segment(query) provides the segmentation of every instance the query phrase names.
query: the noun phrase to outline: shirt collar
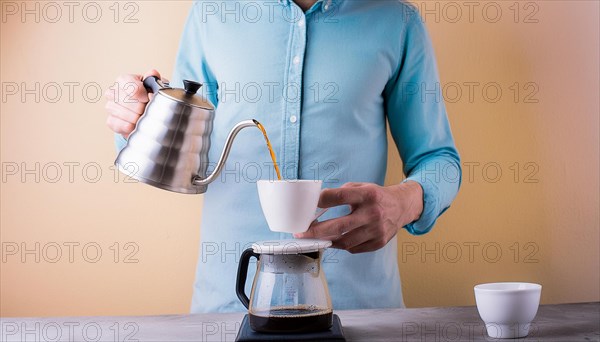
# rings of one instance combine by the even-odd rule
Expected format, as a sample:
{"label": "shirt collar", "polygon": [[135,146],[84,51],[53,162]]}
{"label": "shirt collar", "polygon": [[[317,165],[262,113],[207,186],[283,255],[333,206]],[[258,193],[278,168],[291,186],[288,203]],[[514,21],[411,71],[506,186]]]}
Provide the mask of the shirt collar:
{"label": "shirt collar", "polygon": [[[337,2],[341,2],[343,0],[318,0],[317,3],[322,3],[321,6],[321,12],[325,12],[329,10],[334,6],[335,6]],[[289,5],[292,0],[278,0],[279,3],[286,6]]]}

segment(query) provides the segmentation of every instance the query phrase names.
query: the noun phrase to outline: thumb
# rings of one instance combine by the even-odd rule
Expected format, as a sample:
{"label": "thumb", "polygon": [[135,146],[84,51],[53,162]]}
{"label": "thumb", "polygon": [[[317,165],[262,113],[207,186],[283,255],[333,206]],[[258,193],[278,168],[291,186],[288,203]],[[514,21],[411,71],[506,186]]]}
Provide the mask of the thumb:
{"label": "thumb", "polygon": [[160,74],[157,70],[153,69],[150,69],[150,70],[145,73],[144,72],[143,79],[145,79],[151,76],[155,76],[160,79],[161,79],[161,75]]}
{"label": "thumb", "polygon": [[[164,81],[161,77],[160,73],[155,69],[150,69],[150,70],[146,72],[143,76],[142,81],[151,76],[155,76],[160,80],[163,82],[169,82],[165,79]],[[153,93],[149,93],[148,96],[149,100],[153,100],[151,99],[155,96],[154,95]]]}

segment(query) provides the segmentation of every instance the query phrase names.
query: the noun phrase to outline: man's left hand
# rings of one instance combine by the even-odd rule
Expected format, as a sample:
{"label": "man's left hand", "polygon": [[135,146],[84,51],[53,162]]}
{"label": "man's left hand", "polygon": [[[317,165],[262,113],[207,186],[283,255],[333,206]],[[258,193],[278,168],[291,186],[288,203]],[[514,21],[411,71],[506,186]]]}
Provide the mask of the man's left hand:
{"label": "man's left hand", "polygon": [[334,248],[344,249],[352,253],[358,253],[374,251],[384,247],[396,234],[399,228],[418,219],[423,211],[423,191],[420,185],[412,180],[400,184],[384,187],[371,183],[346,183],[342,187],[334,189],[325,189],[320,193],[319,208],[327,208],[342,205],[350,205],[351,213],[345,216],[320,222],[314,221],[307,232],[293,235],[297,238],[314,238],[332,240]]}

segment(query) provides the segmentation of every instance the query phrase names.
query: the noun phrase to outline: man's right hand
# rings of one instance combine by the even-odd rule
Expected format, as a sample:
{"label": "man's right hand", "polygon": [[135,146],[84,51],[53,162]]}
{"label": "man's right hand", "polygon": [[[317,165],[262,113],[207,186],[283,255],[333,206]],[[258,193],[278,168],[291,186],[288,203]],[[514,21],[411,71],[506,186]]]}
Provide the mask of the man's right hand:
{"label": "man's right hand", "polygon": [[108,127],[113,131],[127,138],[134,129],[137,122],[143,113],[150,98],[153,94],[149,94],[143,85],[142,81],[147,77],[152,76],[161,77],[158,71],[151,70],[143,75],[134,75],[132,74],[122,75],[118,77],[114,86],[106,91],[104,95],[107,100],[105,107],[109,115],[106,122]]}

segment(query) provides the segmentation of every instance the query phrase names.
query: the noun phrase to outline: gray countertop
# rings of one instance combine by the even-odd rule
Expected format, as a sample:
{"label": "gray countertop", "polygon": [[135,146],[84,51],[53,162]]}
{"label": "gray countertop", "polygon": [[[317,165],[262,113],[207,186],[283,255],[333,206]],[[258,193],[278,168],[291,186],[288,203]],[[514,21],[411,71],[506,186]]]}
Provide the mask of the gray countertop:
{"label": "gray countertop", "polygon": [[[32,318],[0,318],[0,341],[173,341],[234,341],[244,313],[228,313],[226,314],[207,314],[148,316]],[[445,307],[440,308],[355,310],[349,311],[335,311],[341,319],[344,332],[348,341],[487,341],[494,340],[487,337],[484,324],[480,319],[475,307]],[[538,312],[526,341],[600,341],[600,302],[589,303],[550,305],[540,306]]]}

